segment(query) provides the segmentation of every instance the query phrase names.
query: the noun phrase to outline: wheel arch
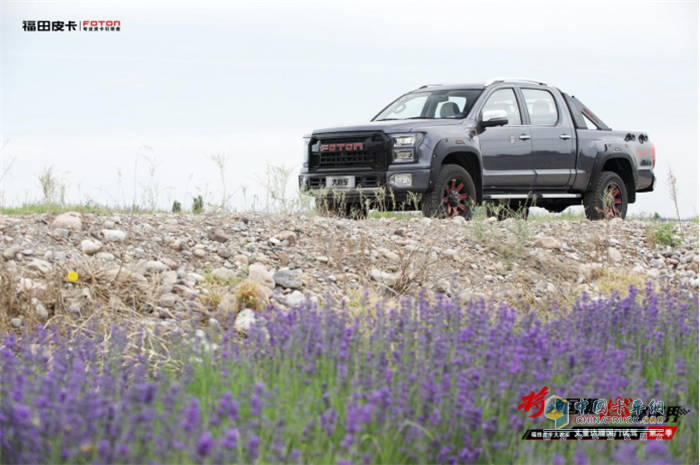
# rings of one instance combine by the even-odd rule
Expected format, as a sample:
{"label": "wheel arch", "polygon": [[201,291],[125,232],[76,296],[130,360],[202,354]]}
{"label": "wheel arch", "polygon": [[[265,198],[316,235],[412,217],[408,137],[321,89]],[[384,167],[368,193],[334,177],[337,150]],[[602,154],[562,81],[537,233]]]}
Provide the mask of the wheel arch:
{"label": "wheel arch", "polygon": [[435,153],[431,167],[431,186],[435,186],[438,173],[441,167],[448,164],[452,164],[460,166],[468,172],[474,182],[476,193],[476,203],[481,204],[483,200],[482,177],[482,170],[481,159],[477,152],[456,147],[452,150],[439,154]]}
{"label": "wheel arch", "polygon": [[620,176],[625,184],[625,187],[627,191],[628,203],[634,203],[636,199],[636,187],[635,166],[628,156],[610,156],[605,159],[601,165],[600,172],[607,171],[613,172]]}

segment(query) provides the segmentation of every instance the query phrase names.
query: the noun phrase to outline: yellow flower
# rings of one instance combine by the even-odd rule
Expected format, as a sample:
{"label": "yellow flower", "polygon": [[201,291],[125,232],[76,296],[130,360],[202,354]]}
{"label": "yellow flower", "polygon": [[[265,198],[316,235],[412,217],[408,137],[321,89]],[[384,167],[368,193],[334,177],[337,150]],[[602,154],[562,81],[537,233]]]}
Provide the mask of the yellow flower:
{"label": "yellow flower", "polygon": [[67,278],[68,282],[74,283],[78,281],[78,274],[75,272],[70,272],[67,274]]}

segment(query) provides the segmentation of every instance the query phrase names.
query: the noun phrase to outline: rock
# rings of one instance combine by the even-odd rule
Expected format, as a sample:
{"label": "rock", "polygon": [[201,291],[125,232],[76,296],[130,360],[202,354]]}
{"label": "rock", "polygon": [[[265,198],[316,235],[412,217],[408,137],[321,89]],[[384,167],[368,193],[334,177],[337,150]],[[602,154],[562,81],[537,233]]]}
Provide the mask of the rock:
{"label": "rock", "polygon": [[195,257],[202,258],[206,256],[206,251],[202,248],[196,248],[195,250],[194,248],[193,254]]}
{"label": "rock", "polygon": [[226,293],[221,299],[218,306],[219,309],[225,312],[234,312],[238,309],[236,297],[234,293]]}
{"label": "rock", "polygon": [[286,304],[291,308],[295,308],[299,306],[304,300],[304,296],[300,291],[296,290],[286,297]]}
{"label": "rock", "polygon": [[255,263],[250,265],[248,269],[248,278],[252,281],[257,283],[263,287],[269,288],[272,291],[275,287],[275,282],[272,276],[268,271],[266,267],[261,263]]}
{"label": "rock", "polygon": [[113,229],[116,227],[116,223],[115,222],[110,220],[106,220],[105,222],[104,220],[103,227],[105,229]]}
{"label": "rock", "polygon": [[101,252],[96,254],[96,258],[106,261],[111,261],[115,259],[114,255],[110,253],[106,252]]}
{"label": "rock", "polygon": [[244,255],[236,255],[233,257],[234,261],[242,265],[246,266],[250,263],[249,262],[248,258]]}
{"label": "rock", "polygon": [[25,256],[32,256],[34,252],[32,249],[24,249],[26,250],[22,250],[22,254]]}
{"label": "rock", "polygon": [[158,273],[168,271],[170,267],[159,261],[150,260],[152,261],[147,261],[141,264],[137,267],[135,271],[141,274],[146,275],[152,274],[154,272]]}
{"label": "rock", "polygon": [[237,316],[234,325],[235,329],[242,332],[248,332],[251,328],[256,322],[256,318],[255,314],[252,310],[248,309],[243,309]]}
{"label": "rock", "polygon": [[180,301],[182,301],[180,297],[176,295],[171,293],[161,295],[158,302],[161,307],[169,308],[171,309],[175,308]]}
{"label": "rock", "polygon": [[220,248],[217,250],[217,254],[221,257],[225,259],[231,258],[233,255],[231,252],[224,248]]}
{"label": "rock", "polygon": [[536,240],[534,244],[534,248],[535,247],[550,249],[560,249],[561,245],[559,241],[551,237],[545,237],[541,237]]}
{"label": "rock", "polygon": [[618,263],[622,261],[623,259],[622,255],[618,249],[612,247],[608,247],[608,256],[610,260],[614,263]]}
{"label": "rock", "polygon": [[197,283],[203,282],[205,281],[205,277],[197,273],[188,273],[186,276],[187,280]]}
{"label": "rock", "polygon": [[162,258],[160,261],[164,264],[171,270],[176,270],[178,266],[177,262],[174,261],[174,260],[167,258]]}
{"label": "rock", "polygon": [[229,239],[228,235],[221,229],[210,229],[207,234],[207,236],[210,240],[222,243],[227,242]]}
{"label": "rock", "polygon": [[300,289],[302,286],[302,281],[296,278],[302,273],[297,270],[292,270],[284,269],[279,271],[273,275],[273,279],[276,285],[289,289]]}
{"label": "rock", "polygon": [[83,252],[88,255],[93,255],[99,252],[102,247],[102,243],[98,241],[94,241],[86,239],[81,242],[81,248]]}
{"label": "rock", "polygon": [[[273,238],[279,240],[282,245],[295,245],[297,241],[297,237],[295,233],[291,231],[284,231],[275,235]],[[286,240],[286,244],[285,243]]]}
{"label": "rock", "polygon": [[232,281],[237,278],[237,274],[233,271],[223,267],[221,267],[214,270],[211,274],[212,278],[218,281],[223,283],[227,282]]}
{"label": "rock", "polygon": [[44,260],[38,259],[34,259],[26,268],[37,271],[43,274],[48,274],[52,269],[52,264]]}
{"label": "rock", "polygon": [[586,264],[579,265],[579,274],[584,277],[587,281],[591,281],[595,279],[599,276],[603,269],[603,265],[599,263],[590,263]]}
{"label": "rock", "polygon": [[56,229],[77,230],[81,230],[82,226],[81,215],[76,212],[68,212],[59,215],[54,219],[50,226],[50,229],[54,230]]}
{"label": "rock", "polygon": [[329,262],[329,258],[326,256],[318,256],[317,258],[316,256],[316,261],[323,263],[327,263]]}
{"label": "rock", "polygon": [[400,262],[400,256],[396,253],[385,248],[379,248],[378,251],[379,253],[390,261],[396,263]]}
{"label": "rock", "polygon": [[129,269],[125,267],[116,267],[109,270],[105,273],[107,279],[110,280],[117,280],[117,279],[121,282],[126,282],[147,283],[148,281],[146,277],[139,273]]}
{"label": "rock", "polygon": [[208,326],[210,330],[210,331],[217,332],[221,331],[221,326],[218,320],[214,318],[210,318],[208,321]]}
{"label": "rock", "polygon": [[37,317],[43,322],[47,321],[49,317],[49,314],[46,308],[40,303],[36,305],[35,309]]}
{"label": "rock", "polygon": [[371,275],[372,279],[385,285],[389,287],[393,287],[397,282],[399,278],[399,274],[390,273],[381,271],[375,268],[371,269]]}
{"label": "rock", "polygon": [[11,246],[3,251],[3,256],[6,260],[10,260],[15,258],[17,254],[21,253],[23,247],[19,246]]}
{"label": "rock", "polygon": [[11,326],[15,328],[20,328],[22,325],[22,321],[20,318],[14,317],[16,318],[12,318],[10,321]]}
{"label": "rock", "polygon": [[452,219],[452,221],[453,223],[459,225],[465,225],[467,224],[467,220],[463,217],[461,216],[457,216]]}
{"label": "rock", "polygon": [[115,230],[103,229],[102,232],[104,240],[110,242],[125,242],[127,235],[124,231],[119,230]]}
{"label": "rock", "polygon": [[690,269],[694,271],[696,274],[700,273],[699,264],[700,266],[700,260],[698,255],[695,255],[692,260],[691,262]]}
{"label": "rock", "polygon": [[62,228],[56,228],[51,234],[51,236],[57,239],[67,239],[69,236],[70,232],[68,229]]}

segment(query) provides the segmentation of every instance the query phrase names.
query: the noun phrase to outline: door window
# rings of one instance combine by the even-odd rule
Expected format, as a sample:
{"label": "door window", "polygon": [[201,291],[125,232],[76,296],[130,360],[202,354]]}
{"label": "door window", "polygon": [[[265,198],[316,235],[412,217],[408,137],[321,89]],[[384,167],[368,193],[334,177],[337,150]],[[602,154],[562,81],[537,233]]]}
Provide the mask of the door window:
{"label": "door window", "polygon": [[508,125],[522,125],[521,121],[520,112],[515,93],[513,89],[502,89],[496,91],[489,97],[482,110],[482,117],[484,120],[493,118],[502,112],[504,112],[508,119]]}
{"label": "door window", "polygon": [[555,125],[559,119],[557,107],[553,97],[550,92],[542,90],[526,89],[522,89],[522,93],[525,100],[531,124],[534,125]]}

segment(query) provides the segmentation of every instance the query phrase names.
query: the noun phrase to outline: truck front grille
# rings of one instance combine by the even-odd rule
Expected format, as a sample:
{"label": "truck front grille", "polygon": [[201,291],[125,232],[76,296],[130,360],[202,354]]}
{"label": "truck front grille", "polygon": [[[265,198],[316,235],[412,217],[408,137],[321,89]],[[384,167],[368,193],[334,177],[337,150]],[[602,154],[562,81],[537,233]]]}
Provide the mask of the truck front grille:
{"label": "truck front grille", "polygon": [[[387,157],[389,145],[389,138],[381,132],[363,132],[363,133],[319,135],[312,138],[310,144],[309,171],[326,170],[331,170],[339,168],[360,168],[379,169],[387,167]],[[334,150],[322,150],[322,147],[334,147]],[[351,147],[350,151],[344,148]]]}

